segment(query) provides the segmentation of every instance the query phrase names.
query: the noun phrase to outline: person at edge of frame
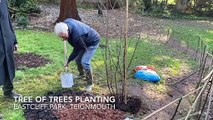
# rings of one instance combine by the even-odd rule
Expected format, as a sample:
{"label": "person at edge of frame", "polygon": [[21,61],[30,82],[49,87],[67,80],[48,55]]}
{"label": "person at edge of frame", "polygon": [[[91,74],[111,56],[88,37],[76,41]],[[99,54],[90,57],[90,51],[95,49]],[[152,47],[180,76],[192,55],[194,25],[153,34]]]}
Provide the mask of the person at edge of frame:
{"label": "person at edge of frame", "polygon": [[3,97],[6,98],[15,99],[13,98],[21,97],[21,95],[13,91],[14,87],[13,85],[13,81],[15,77],[15,68],[14,55],[14,51],[17,51],[18,46],[14,30],[13,29],[9,13],[7,0],[0,0],[0,85],[3,85],[2,89],[3,91]]}

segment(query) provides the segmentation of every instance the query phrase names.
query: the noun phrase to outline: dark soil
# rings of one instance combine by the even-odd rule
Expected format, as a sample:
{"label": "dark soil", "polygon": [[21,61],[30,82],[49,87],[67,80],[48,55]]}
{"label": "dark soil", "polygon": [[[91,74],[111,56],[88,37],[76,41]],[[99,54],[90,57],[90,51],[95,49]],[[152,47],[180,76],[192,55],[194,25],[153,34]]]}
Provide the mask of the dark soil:
{"label": "dark soil", "polygon": [[116,97],[116,108],[120,110],[134,114],[138,113],[141,107],[141,103],[142,103],[140,99],[141,98],[136,97],[138,96],[128,97],[127,100],[127,104],[124,103],[123,101],[124,101],[121,96],[117,96],[119,97]]}
{"label": "dark soil", "polygon": [[[58,120],[58,118],[54,115],[52,110],[49,109],[43,110],[42,109],[34,110],[27,109],[24,114],[26,118],[26,120]],[[33,104],[39,104],[37,103],[30,103]]]}
{"label": "dark soil", "polygon": [[22,54],[15,53],[14,57],[15,59],[15,65],[17,70],[22,70],[26,68],[26,67],[29,68],[34,68],[43,66],[50,63],[50,62],[51,61],[46,58],[40,55],[39,55],[32,53],[20,53]]}
{"label": "dark soil", "polygon": [[106,109],[96,110],[98,109],[88,110],[84,109],[84,110],[79,109],[75,110],[73,109],[69,109],[69,107],[66,107],[68,108],[58,111],[58,113],[56,113],[59,117],[62,120],[124,120],[125,118],[125,113],[121,111],[114,109],[116,110],[112,109]]}
{"label": "dark soil", "polygon": [[[133,113],[137,113],[138,112],[140,107],[141,107],[141,100],[135,97],[129,97],[128,100],[127,105],[115,103],[116,109],[111,108],[109,109],[74,109],[69,105],[74,104],[80,105],[91,104],[114,104],[112,103],[84,102],[74,101],[70,102],[53,102],[55,103],[50,102],[50,99],[48,99],[44,102],[40,103],[33,101],[35,102],[29,103],[22,103],[22,105],[25,104],[34,104],[38,105],[45,104],[52,104],[56,105],[59,104],[63,104],[64,106],[63,108],[59,109],[51,109],[50,107],[38,109],[25,109],[24,114],[26,118],[26,120],[59,120],[57,119],[64,120],[124,120],[128,112]],[[50,92],[45,95],[46,98],[49,98],[51,96],[59,96],[57,97],[64,96],[70,96],[74,97],[79,96],[83,98],[86,97],[95,97],[96,95],[91,94],[84,92],[64,91],[58,91],[56,92]],[[118,110],[120,109],[124,110],[124,111]],[[123,112],[126,111],[128,111],[127,112]]]}

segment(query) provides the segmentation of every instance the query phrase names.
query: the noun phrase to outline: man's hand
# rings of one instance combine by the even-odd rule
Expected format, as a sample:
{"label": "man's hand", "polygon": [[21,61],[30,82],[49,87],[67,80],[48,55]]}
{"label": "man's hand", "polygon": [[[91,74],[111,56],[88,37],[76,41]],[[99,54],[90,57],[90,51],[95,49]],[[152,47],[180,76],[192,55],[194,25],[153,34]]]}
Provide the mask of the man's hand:
{"label": "man's hand", "polygon": [[67,73],[68,69],[68,64],[70,63],[66,63],[64,66]]}
{"label": "man's hand", "polygon": [[65,67],[68,67],[69,63],[67,63],[63,66]]}
{"label": "man's hand", "polygon": [[18,44],[15,44],[14,47],[14,51],[15,53],[18,49]]}

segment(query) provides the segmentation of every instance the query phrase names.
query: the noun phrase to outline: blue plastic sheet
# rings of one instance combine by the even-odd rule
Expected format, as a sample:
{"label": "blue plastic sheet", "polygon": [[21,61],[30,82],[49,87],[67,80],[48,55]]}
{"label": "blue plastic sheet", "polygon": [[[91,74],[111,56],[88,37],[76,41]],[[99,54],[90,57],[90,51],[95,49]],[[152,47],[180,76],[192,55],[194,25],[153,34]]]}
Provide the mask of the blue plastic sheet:
{"label": "blue plastic sheet", "polygon": [[152,82],[156,82],[160,81],[161,78],[160,77],[155,71],[149,70],[140,70],[136,72],[134,76],[135,78],[143,80]]}

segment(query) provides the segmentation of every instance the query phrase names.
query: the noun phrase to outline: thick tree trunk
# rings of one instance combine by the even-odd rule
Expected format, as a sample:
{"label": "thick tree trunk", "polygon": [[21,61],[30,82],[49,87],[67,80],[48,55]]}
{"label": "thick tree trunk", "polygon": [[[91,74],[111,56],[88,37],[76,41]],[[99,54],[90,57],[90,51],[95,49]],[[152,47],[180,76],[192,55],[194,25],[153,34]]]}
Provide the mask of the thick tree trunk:
{"label": "thick tree trunk", "polygon": [[60,22],[65,20],[65,19],[70,17],[75,19],[81,21],[81,19],[78,14],[76,0],[61,0],[60,9],[60,13],[58,18],[56,22]]}

